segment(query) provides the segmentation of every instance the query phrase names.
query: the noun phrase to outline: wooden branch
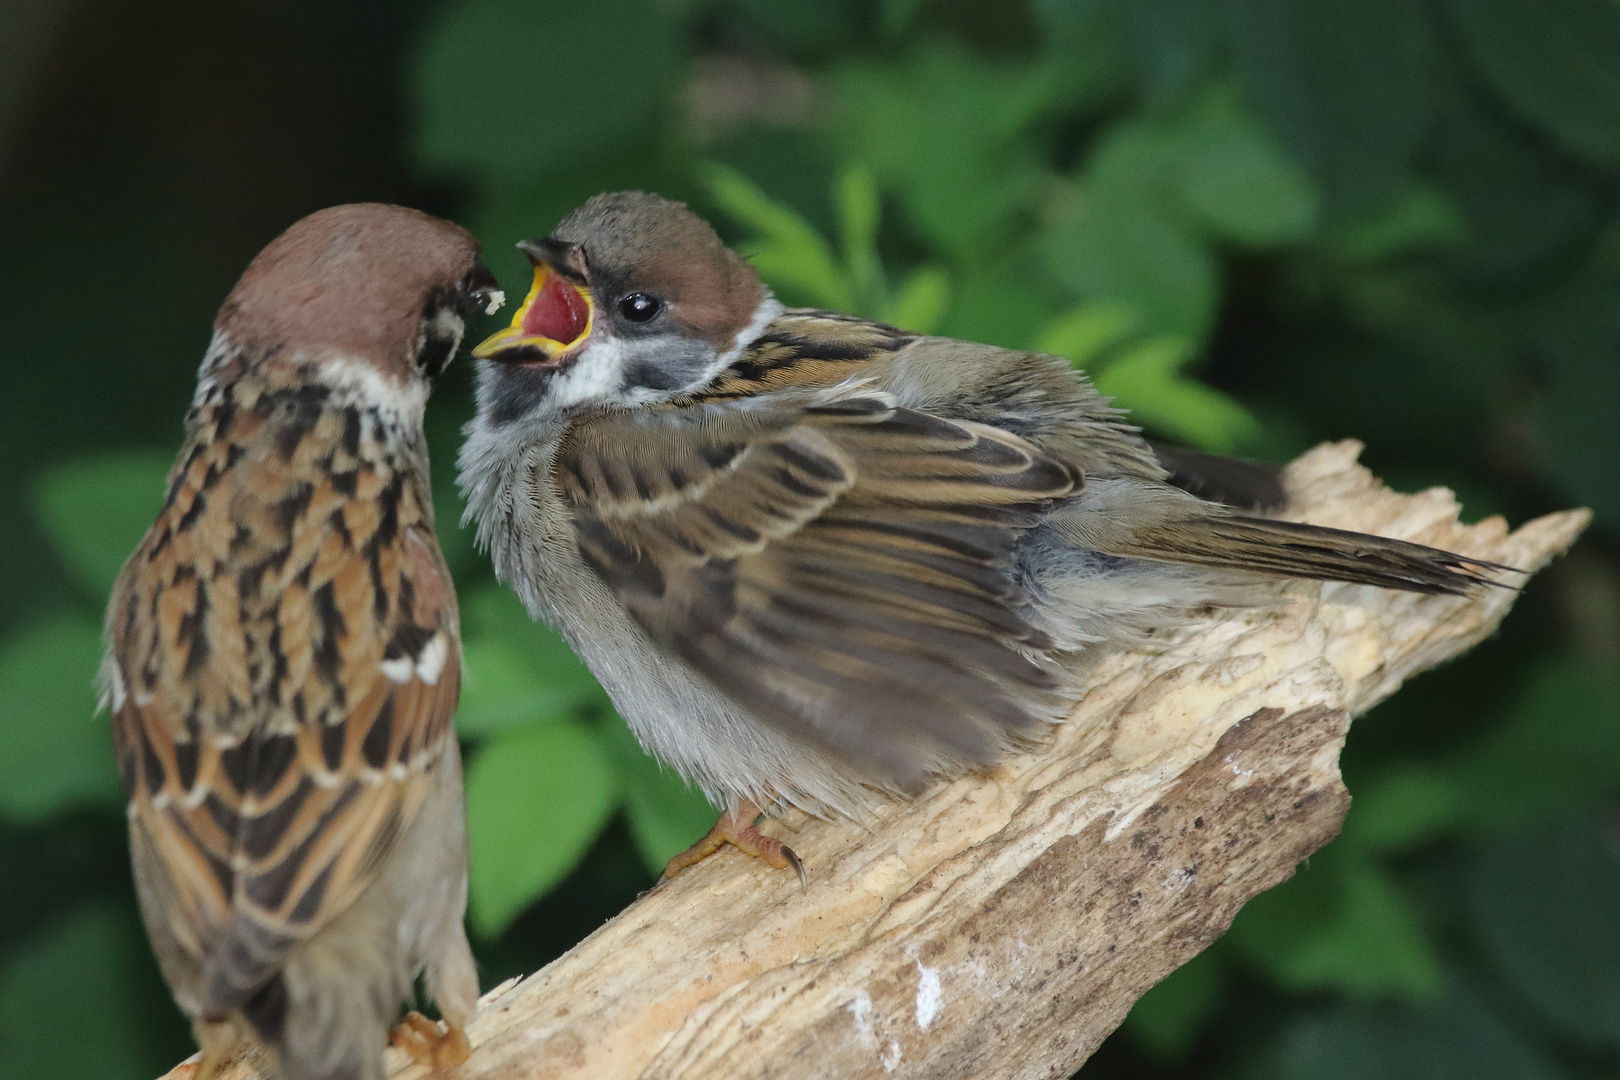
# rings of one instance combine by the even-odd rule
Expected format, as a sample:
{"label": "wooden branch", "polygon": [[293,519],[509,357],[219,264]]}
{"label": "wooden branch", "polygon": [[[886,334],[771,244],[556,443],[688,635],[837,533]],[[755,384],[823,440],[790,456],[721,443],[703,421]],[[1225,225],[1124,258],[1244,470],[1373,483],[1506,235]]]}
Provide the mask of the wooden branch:
{"label": "wooden branch", "polygon": [[[650,892],[546,969],[488,993],[470,1033],[475,1049],[464,1080],[786,1077],[1063,1077],[1079,1066],[1149,987],[1219,937],[1247,899],[1289,877],[1298,862],[1335,836],[1349,803],[1336,763],[1350,720],[1393,692],[1407,676],[1453,657],[1491,633],[1517,594],[1497,588],[1472,598],[1425,597],[1355,586],[1291,583],[1271,588],[1272,603],[1218,615],[1172,636],[1160,652],[1110,655],[1095,662],[1086,696],[1044,749],[890,807],[871,830],[790,816],[773,826],[806,860],[809,885],[728,851]],[[1322,445],[1290,466],[1287,479],[1300,520],[1397,536],[1535,571],[1571,544],[1590,518],[1583,510],[1545,516],[1510,534],[1500,517],[1462,527],[1449,491],[1397,496],[1355,463],[1359,443]],[[390,1052],[396,1076],[425,1080],[426,1073]],[[255,1075],[242,1065],[230,1080]]]}

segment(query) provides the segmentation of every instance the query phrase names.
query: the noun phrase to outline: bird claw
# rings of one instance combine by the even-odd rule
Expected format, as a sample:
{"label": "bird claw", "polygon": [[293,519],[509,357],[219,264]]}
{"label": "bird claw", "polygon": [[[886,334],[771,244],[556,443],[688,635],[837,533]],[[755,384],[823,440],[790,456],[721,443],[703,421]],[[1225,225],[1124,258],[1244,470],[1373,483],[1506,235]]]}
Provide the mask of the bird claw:
{"label": "bird claw", "polygon": [[754,823],[761,811],[753,804],[744,801],[735,812],[729,810],[723,813],[708,833],[694,845],[670,859],[663,874],[664,879],[671,879],[683,870],[703,860],[728,843],[746,855],[759,858],[774,869],[793,868],[803,886],[807,881],[803,862],[796,852],[781,841],[762,833]]}
{"label": "bird claw", "polygon": [[410,1011],[390,1032],[390,1043],[404,1050],[415,1063],[430,1068],[436,1073],[455,1068],[465,1062],[470,1055],[471,1047],[464,1030],[441,1021],[433,1021],[417,1011]]}

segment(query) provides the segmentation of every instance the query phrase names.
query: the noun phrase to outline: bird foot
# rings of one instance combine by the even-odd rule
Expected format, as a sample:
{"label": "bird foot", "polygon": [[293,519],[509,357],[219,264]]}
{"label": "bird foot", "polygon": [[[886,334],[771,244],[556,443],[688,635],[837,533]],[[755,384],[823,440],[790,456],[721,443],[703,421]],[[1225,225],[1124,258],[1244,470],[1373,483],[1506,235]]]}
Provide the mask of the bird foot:
{"label": "bird foot", "polygon": [[251,1044],[233,1020],[206,1021],[199,1019],[193,1023],[193,1031],[201,1051],[197,1061],[189,1064],[190,1073],[186,1080],[213,1080],[250,1049]]}
{"label": "bird foot", "polygon": [[390,1043],[401,1048],[418,1064],[432,1069],[436,1072],[454,1068],[464,1063],[470,1055],[471,1047],[464,1030],[441,1021],[433,1021],[417,1011],[410,1011],[390,1033]]}
{"label": "bird foot", "polygon": [[746,855],[759,858],[774,869],[793,868],[804,885],[806,877],[802,862],[794,851],[780,841],[761,833],[754,823],[762,812],[754,803],[743,801],[735,811],[729,810],[723,813],[708,833],[694,845],[670,859],[663,874],[665,879],[672,878],[681,871],[703,860],[728,843]]}

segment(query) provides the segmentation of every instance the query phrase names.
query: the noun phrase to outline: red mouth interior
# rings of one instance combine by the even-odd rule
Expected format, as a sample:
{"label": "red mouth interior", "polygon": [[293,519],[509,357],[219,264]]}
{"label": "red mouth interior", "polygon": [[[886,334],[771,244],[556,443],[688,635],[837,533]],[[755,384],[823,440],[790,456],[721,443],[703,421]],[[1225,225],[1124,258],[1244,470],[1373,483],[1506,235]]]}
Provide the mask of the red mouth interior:
{"label": "red mouth interior", "polygon": [[585,331],[588,320],[588,309],[585,301],[576,288],[556,273],[548,273],[539,295],[524,316],[523,329],[525,336],[540,336],[564,344],[571,343]]}

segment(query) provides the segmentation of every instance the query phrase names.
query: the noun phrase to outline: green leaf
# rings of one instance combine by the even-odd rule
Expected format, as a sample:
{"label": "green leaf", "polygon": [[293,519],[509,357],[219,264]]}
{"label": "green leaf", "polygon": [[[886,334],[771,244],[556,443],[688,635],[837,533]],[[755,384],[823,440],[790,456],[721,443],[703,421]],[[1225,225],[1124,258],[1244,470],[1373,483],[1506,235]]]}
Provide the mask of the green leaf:
{"label": "green leaf", "polygon": [[1133,1042],[1149,1056],[1162,1063],[1171,1064],[1184,1060],[1219,1005],[1223,981],[1220,962],[1213,949],[1205,949],[1153,987],[1134,1004],[1123,1025]]}
{"label": "green leaf", "polygon": [[1202,341],[1214,320],[1219,284],[1218,268],[1208,248],[1182,225],[1144,198],[1118,194],[1106,187],[1081,203],[1043,235],[1042,244],[1046,265],[1057,280],[1088,301],[1107,302],[1132,309],[1146,332]]}
{"label": "green leaf", "polygon": [[1620,1043],[1620,860],[1611,831],[1595,820],[1573,820],[1499,844],[1485,856],[1467,879],[1470,907],[1495,967],[1542,1016],[1570,1035],[1596,1043]]}
{"label": "green leaf", "polygon": [[887,189],[898,192],[906,215],[929,241],[945,252],[963,256],[1006,224],[1013,213],[1035,193],[1041,167],[1032,142],[1019,136],[1035,117],[1051,103],[1056,84],[1053,71],[1037,66],[995,66],[957,48],[930,44],[898,64],[851,66],[836,80],[841,104],[839,134],[850,155],[869,164]]}
{"label": "green leaf", "polygon": [[1218,84],[1194,103],[1187,116],[1169,136],[1175,165],[1170,178],[1189,214],[1214,236],[1247,247],[1262,249],[1302,242],[1314,233],[1318,209],[1317,194],[1308,174],[1285,152],[1272,135],[1251,114],[1233,88]]}
{"label": "green leaf", "polygon": [[508,640],[481,636],[465,642],[465,672],[456,726],[463,736],[476,738],[515,727],[579,718],[582,711],[607,706],[606,696],[590,673],[559,638],[549,655]]}
{"label": "green leaf", "polygon": [[1242,405],[1215,389],[1178,373],[1190,360],[1193,352],[1186,341],[1174,338],[1154,338],[1136,346],[1106,366],[1095,378],[1099,391],[1118,400],[1118,404],[1130,409],[1134,419],[1199,448],[1219,453],[1233,453],[1259,434],[1259,423]]}
{"label": "green leaf", "polygon": [[34,823],[73,806],[118,804],[120,793],[107,719],[96,715],[95,677],[103,654],[98,625],[86,618],[62,617],[19,632],[0,644],[0,785],[0,812],[15,820]]}
{"label": "green leaf", "polygon": [[525,664],[549,685],[561,685],[581,693],[586,685],[595,686],[594,677],[557,632],[530,617],[517,595],[503,585],[488,583],[469,592],[460,604],[464,637],[473,640],[492,639],[512,645],[525,660]]}
{"label": "green leaf", "polygon": [[1376,263],[1416,252],[1459,248],[1469,240],[1468,227],[1455,203],[1440,190],[1426,183],[1416,182],[1382,212],[1361,220],[1342,230],[1333,239],[1333,247],[1341,257],[1355,262]]}
{"label": "green leaf", "polygon": [[1465,986],[1453,984],[1443,1000],[1418,1008],[1371,1008],[1357,1005],[1303,1016],[1273,1046],[1271,1067],[1263,1071],[1252,1069],[1242,1075],[1262,1075],[1279,1080],[1550,1080],[1563,1075],[1505,1019],[1489,1009]]}
{"label": "green leaf", "polygon": [[[792,57],[809,56],[836,48],[864,23],[865,6],[854,0],[823,0],[817,3],[784,3],[779,0],[729,0],[727,7],[741,17],[743,27],[732,27],[729,32],[746,34],[750,41],[761,36],[773,49]],[[686,0],[668,6],[690,8],[695,6]]]}
{"label": "green leaf", "polygon": [[1104,360],[1103,353],[1120,343],[1137,328],[1138,317],[1134,308],[1120,303],[1092,302],[1079,305],[1049,322],[1034,345],[1036,351],[1067,358],[1075,367],[1096,371]]}
{"label": "green leaf", "polygon": [[1134,0],[1128,5],[1130,36],[1140,64],[1142,81],[1150,99],[1168,99],[1181,95],[1200,80],[1217,57],[1221,42],[1219,8],[1206,0]]}
{"label": "green leaf", "polygon": [[555,631],[530,619],[516,595],[500,585],[488,584],[470,592],[461,604],[465,657],[465,671],[457,723],[461,735],[477,737],[514,727],[578,717],[585,711],[607,708],[607,697],[589,670]]}
{"label": "green leaf", "polygon": [[1620,770],[1620,681],[1598,665],[1563,657],[1542,664],[1517,696],[1506,721],[1460,755],[1450,767],[1466,807],[1462,820],[1471,828],[1488,833],[1548,818],[1582,807],[1614,789]]}
{"label": "green leaf", "polygon": [[[1116,0],[1035,0],[1031,7],[1046,29],[1044,59],[1054,70],[1053,98],[1077,113],[1105,108],[1127,94],[1141,76],[1139,57],[1143,28],[1133,17],[1132,5]],[[1181,88],[1168,79],[1164,84],[1148,79],[1149,92],[1177,93]]]}
{"label": "green leaf", "polygon": [[52,465],[39,476],[34,487],[34,509],[39,520],[76,579],[99,601],[107,595],[122,565],[154,521],[164,501],[166,477],[172,458],[154,452],[132,451],[111,455],[101,454]]}
{"label": "green leaf", "polygon": [[1449,7],[1480,66],[1515,109],[1542,125],[1569,148],[1610,163],[1620,162],[1620,5],[1611,0],[1541,0],[1533,5],[1510,0],[1453,0]]}
{"label": "green leaf", "polygon": [[1335,845],[1316,854],[1290,881],[1250,901],[1233,921],[1231,942],[1282,986],[1294,991],[1334,989],[1360,996],[1393,996],[1426,1001],[1439,995],[1441,988],[1439,958],[1409,903],[1386,872],[1346,845]]}
{"label": "green leaf", "polygon": [[922,6],[923,0],[881,0],[880,6],[881,14],[880,22],[885,36],[893,38],[902,34]]}
{"label": "green leaf", "polygon": [[135,997],[135,974],[141,945],[132,919],[108,903],[93,903],[66,914],[20,945],[0,968],[0,1080],[39,1080],[43,1078],[94,1078],[98,1080],[141,1080],[152,1075],[156,1063],[149,1061],[140,1024],[141,1004]]}
{"label": "green leaf", "polygon": [[882,315],[882,321],[906,330],[924,334],[936,332],[950,306],[951,294],[951,282],[947,271],[941,266],[931,264],[919,268],[911,274],[890,301],[887,309]]}
{"label": "green leaf", "polygon": [[1599,525],[1612,535],[1620,535],[1620,427],[1614,422],[1613,402],[1620,401],[1620,319],[1613,314],[1613,301],[1620,278],[1595,281],[1596,303],[1607,311],[1580,315],[1547,330],[1540,350],[1547,360],[1548,394],[1536,448],[1542,471],[1574,500],[1593,509]]}
{"label": "green leaf", "polygon": [[710,162],[699,169],[708,192],[727,214],[754,231],[752,262],[766,282],[776,289],[801,292],[812,305],[851,312],[856,304],[854,285],[838,263],[827,241],[795,211],[771,199],[758,186],[733,168]]}
{"label": "green leaf", "polygon": [[1431,145],[1425,149],[1426,171],[1444,189],[1465,222],[1469,242],[1448,252],[1452,273],[1471,283],[1516,292],[1562,274],[1570,259],[1585,251],[1610,213],[1606,193],[1588,170],[1573,168],[1566,155],[1550,152],[1545,136],[1479,92],[1472,80],[1462,85],[1449,85]]}
{"label": "green leaf", "polygon": [[1056,303],[1040,282],[1026,280],[1003,273],[970,273],[953,279],[951,303],[937,332],[944,336],[1006,348],[1030,348],[1038,332],[1053,316]]}
{"label": "green leaf", "polygon": [[1431,115],[1430,32],[1418,0],[1227,0],[1228,28],[1245,85],[1292,153],[1315,175],[1322,189],[1326,213],[1333,221],[1347,221],[1380,210],[1405,189],[1414,153]]}
{"label": "green leaf", "polygon": [[886,290],[877,244],[880,209],[879,193],[870,170],[852,162],[840,170],[835,182],[835,202],[840,228],[842,250],[856,301],[856,313],[877,315]]}
{"label": "green leaf", "polygon": [[413,68],[414,156],[427,170],[505,182],[621,152],[626,144],[650,139],[677,72],[679,36],[659,4],[646,0],[607,0],[587,5],[558,0],[459,0],[439,7],[421,39],[424,45]]}
{"label": "green leaf", "polygon": [[669,859],[698,841],[715,822],[718,813],[706,797],[642,749],[622,719],[610,715],[603,724],[602,737],[620,777],[630,830],[640,856],[650,872],[660,875]]}
{"label": "green leaf", "polygon": [[1427,841],[1455,825],[1462,811],[1463,796],[1454,777],[1434,767],[1413,762],[1385,769],[1364,788],[1357,789],[1339,841],[1379,851],[1399,851]]}
{"label": "green leaf", "polygon": [[470,872],[469,883],[471,924],[484,937],[497,937],[522,910],[573,870],[610,818],[619,798],[612,765],[592,731],[574,721],[562,721],[493,735],[473,756],[467,771],[466,785]]}

